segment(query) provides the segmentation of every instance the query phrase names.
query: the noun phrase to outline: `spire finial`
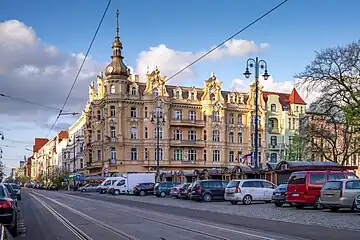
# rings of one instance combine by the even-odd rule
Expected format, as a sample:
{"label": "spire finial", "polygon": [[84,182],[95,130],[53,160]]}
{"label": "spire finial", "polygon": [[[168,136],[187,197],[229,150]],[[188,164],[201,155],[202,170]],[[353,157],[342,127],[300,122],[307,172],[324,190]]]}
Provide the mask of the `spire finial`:
{"label": "spire finial", "polygon": [[117,7],[116,14],[116,37],[118,40],[119,36],[119,10]]}

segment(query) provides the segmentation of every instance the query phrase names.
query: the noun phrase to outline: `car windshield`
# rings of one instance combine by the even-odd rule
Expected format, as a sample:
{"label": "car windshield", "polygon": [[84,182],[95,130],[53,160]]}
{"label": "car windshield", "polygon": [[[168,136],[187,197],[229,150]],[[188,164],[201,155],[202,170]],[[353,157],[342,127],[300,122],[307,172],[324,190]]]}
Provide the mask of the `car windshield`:
{"label": "car windshield", "polygon": [[231,181],[227,184],[227,188],[234,188],[238,187],[239,183],[238,181]]}
{"label": "car windshield", "polygon": [[11,184],[11,187],[16,190],[20,189],[18,188],[20,187],[16,184]]}
{"label": "car windshield", "polygon": [[287,188],[287,184],[281,184],[275,189],[278,190],[286,190]]}
{"label": "car windshield", "polygon": [[12,185],[6,184],[5,185],[5,186],[10,193],[12,193],[14,191],[12,187],[10,186]]}

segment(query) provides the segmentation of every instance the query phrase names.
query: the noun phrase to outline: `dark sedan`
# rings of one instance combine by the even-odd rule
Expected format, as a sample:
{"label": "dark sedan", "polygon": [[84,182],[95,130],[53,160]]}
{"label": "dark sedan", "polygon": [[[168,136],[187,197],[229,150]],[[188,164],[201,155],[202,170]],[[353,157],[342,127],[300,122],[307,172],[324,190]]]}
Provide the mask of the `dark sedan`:
{"label": "dark sedan", "polygon": [[21,188],[18,184],[12,183],[10,183],[10,184],[14,191],[14,193],[16,193],[18,201],[19,200],[21,200]]}
{"label": "dark sedan", "polygon": [[287,184],[280,184],[275,190],[273,193],[272,197],[272,201],[273,201],[275,206],[280,207],[284,204],[286,204],[286,200]]}
{"label": "dark sedan", "polygon": [[17,235],[17,222],[18,218],[17,213],[17,206],[15,200],[14,202],[14,198],[16,199],[17,196],[15,194],[11,195],[4,184],[0,184],[0,223],[6,226],[14,237]]}
{"label": "dark sedan", "polygon": [[10,195],[11,197],[15,202],[16,206],[18,205],[18,198],[17,191],[14,190],[12,186],[8,183],[4,183],[4,185],[6,188],[6,189]]}

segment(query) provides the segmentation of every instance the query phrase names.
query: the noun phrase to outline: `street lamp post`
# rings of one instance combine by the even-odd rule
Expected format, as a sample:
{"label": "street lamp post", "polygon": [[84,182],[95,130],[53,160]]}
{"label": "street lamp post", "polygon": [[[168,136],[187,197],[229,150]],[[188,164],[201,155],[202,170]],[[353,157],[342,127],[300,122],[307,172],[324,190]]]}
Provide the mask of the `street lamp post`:
{"label": "street lamp post", "polygon": [[247,60],[246,67],[244,74],[245,77],[248,78],[251,76],[251,71],[250,73],[249,68],[254,68],[255,70],[255,121],[254,119],[255,125],[254,124],[255,129],[254,134],[253,140],[254,138],[254,166],[256,170],[258,167],[258,152],[259,144],[258,142],[259,138],[258,134],[259,130],[258,128],[259,123],[258,119],[259,111],[258,100],[259,94],[258,89],[259,81],[260,69],[264,69],[263,77],[265,81],[266,80],[268,79],[270,75],[268,74],[266,61],[262,60],[260,60],[257,56],[255,59],[251,58]]}
{"label": "street lamp post", "polygon": [[151,121],[154,122],[155,122],[156,126],[156,155],[155,153],[156,159],[156,180],[159,181],[160,169],[159,163],[160,157],[160,128],[162,121],[164,124],[165,120],[163,116],[163,111],[161,107],[161,102],[159,99],[157,102],[157,107],[156,105],[155,112],[151,115],[153,115]]}

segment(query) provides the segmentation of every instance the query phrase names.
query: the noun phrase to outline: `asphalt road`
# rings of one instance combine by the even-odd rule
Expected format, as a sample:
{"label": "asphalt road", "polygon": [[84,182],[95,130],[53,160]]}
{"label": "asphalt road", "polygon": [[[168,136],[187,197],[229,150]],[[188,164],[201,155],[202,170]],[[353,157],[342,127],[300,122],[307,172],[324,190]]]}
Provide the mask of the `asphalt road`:
{"label": "asphalt road", "polygon": [[[265,231],[270,236],[273,234],[286,234],[288,237],[284,239],[293,239],[297,238],[318,240],[341,239],[359,239],[360,231],[353,229],[348,229],[332,227],[327,227],[311,224],[303,224],[287,222],[282,221],[283,219],[274,220],[264,219],[256,217],[250,217],[238,215],[227,214],[211,211],[201,210],[197,210],[193,208],[189,208],[166,205],[162,205],[162,199],[153,197],[155,203],[136,201],[133,199],[142,197],[130,196],[117,196],[101,195],[97,193],[64,192],[63,194],[68,194],[79,197],[84,200],[88,198],[96,201],[113,203],[133,207],[137,209],[142,209],[163,213],[204,221],[216,224],[223,224],[227,226],[231,226],[237,229],[251,229],[254,233],[258,232],[262,235]],[[337,214],[325,214],[326,218],[335,219],[339,217]],[[288,209],[289,211],[293,211],[295,216],[302,213],[295,210]],[[251,211],[257,211],[260,215],[262,211],[262,208],[257,209],[255,208]],[[178,201],[181,205],[181,200],[168,199],[164,199],[174,202]],[[209,206],[215,207],[220,206],[217,202]],[[304,219],[309,212],[303,211]],[[316,213],[315,212],[309,215],[323,214],[320,212]],[[360,222],[360,216],[357,214],[358,218]],[[197,203],[205,205],[204,203]]]}
{"label": "asphalt road", "polygon": [[[28,207],[24,209],[24,219],[27,230],[25,235],[26,239],[94,239],[133,239],[156,240],[210,239],[253,240],[270,240],[305,239],[284,233],[284,226],[278,226],[283,231],[273,232],[266,229],[252,228],[238,224],[239,219],[230,218],[221,214],[208,213],[201,211],[179,209],[171,207],[135,202],[131,201],[127,202],[114,198],[110,201],[97,194],[82,196],[76,193],[69,194],[65,192],[54,192],[42,190],[23,189],[24,205]],[[341,238],[354,239],[350,235],[346,235]],[[81,238],[75,235],[80,233],[81,237],[87,235]],[[223,219],[228,218],[228,223]]]}

